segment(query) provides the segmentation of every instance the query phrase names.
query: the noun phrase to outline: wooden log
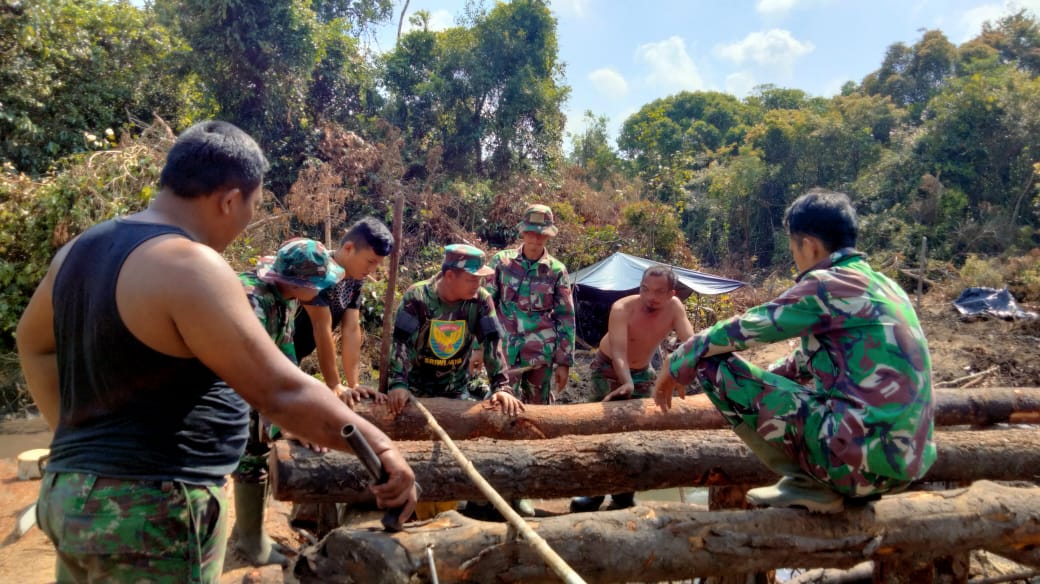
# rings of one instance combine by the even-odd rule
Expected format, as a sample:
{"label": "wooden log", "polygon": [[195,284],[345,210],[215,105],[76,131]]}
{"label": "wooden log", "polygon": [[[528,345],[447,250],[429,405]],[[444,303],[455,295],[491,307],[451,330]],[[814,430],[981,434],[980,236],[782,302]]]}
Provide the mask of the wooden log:
{"label": "wooden log", "polygon": [[[682,400],[673,400],[674,409],[667,413],[662,412],[648,399],[548,406],[528,405],[526,411],[514,419],[489,410],[486,403],[438,398],[430,398],[421,400],[454,440],[487,437],[510,440],[527,440],[551,438],[574,434],[583,435],[641,431],[727,428],[727,424],[705,395],[694,395]],[[980,388],[968,390],[952,389],[936,389],[936,426],[989,425],[999,423],[1040,423],[1040,388]],[[364,402],[355,409],[395,440],[430,440],[435,438],[416,408],[407,408],[396,420],[389,415],[385,406]]]}
{"label": "wooden log", "polygon": [[[1011,487],[981,480],[968,489],[938,492],[917,492],[894,495],[831,517],[790,509],[763,509],[748,511],[708,511],[688,505],[668,503],[607,512],[572,514],[529,521],[539,533],[588,583],[651,582],[766,571],[781,568],[851,567],[867,560],[879,562],[908,558],[924,561],[980,548],[1001,555],[1016,553],[1027,556],[1027,565],[1040,567],[1040,487]],[[301,582],[355,582],[396,583],[431,581],[424,551],[432,544],[437,575],[442,582],[556,582],[555,576],[537,557],[529,545],[510,534],[505,524],[474,521],[452,511],[425,523],[410,524],[403,533],[391,534],[363,526],[337,529],[317,545],[304,550],[293,571]]]}
{"label": "wooden log", "polygon": [[[552,498],[692,486],[761,485],[778,479],[747,448],[733,432],[726,430],[688,430],[653,432],[629,432],[608,435],[568,436],[549,440],[511,441],[480,439],[462,441],[457,444],[474,466],[504,498]],[[975,431],[936,431],[938,458],[924,481],[1024,480],[1036,481],[1040,476],[1040,433],[1033,429]],[[334,451],[323,455],[281,440],[274,445],[270,462],[274,497],[280,500],[358,502],[371,500],[365,489],[369,481],[367,472],[355,457]],[[397,442],[423,487],[423,500],[434,501],[483,498],[440,442]]]}

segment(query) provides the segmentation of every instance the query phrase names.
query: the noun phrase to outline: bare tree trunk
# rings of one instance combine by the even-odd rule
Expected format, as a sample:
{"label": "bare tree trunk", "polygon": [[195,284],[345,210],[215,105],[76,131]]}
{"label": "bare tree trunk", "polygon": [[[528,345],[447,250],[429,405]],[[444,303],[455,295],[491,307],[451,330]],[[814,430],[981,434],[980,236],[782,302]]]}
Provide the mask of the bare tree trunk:
{"label": "bare tree trunk", "polygon": [[[589,583],[650,582],[767,571],[782,568],[852,567],[867,560],[924,564],[979,548],[999,555],[1016,554],[1029,566],[1040,567],[1040,487],[1008,487],[982,480],[968,489],[940,492],[917,492],[891,496],[833,517],[789,509],[768,509],[749,511],[708,511],[676,503],[605,512],[574,514],[531,520],[540,535]],[[304,550],[293,571],[302,582],[427,582],[431,578],[424,551],[432,544],[438,578],[445,582],[558,582],[528,544],[514,537],[505,524],[474,521],[450,511],[429,522],[410,524],[403,532],[391,534],[366,527],[336,529],[318,545]],[[887,582],[925,584],[946,580],[942,578],[913,580],[911,573],[891,577]]]}
{"label": "bare tree trunk", "polygon": [[404,4],[401,10],[397,31],[396,42],[399,42],[403,26],[403,22],[405,18],[410,1],[411,0],[404,0]]}
{"label": "bare tree trunk", "polygon": [[[479,439],[460,441],[458,446],[475,467],[504,498],[553,498],[693,486],[760,485],[776,481],[778,477],[765,467],[731,431],[659,431],[586,436],[567,436],[548,440],[514,441]],[[1034,430],[936,431],[938,459],[923,481],[1036,480],[1040,463],[1040,433]],[[274,497],[280,500],[356,502],[371,498],[366,489],[369,474],[355,457],[335,451],[322,455],[290,442],[280,441],[274,445],[270,462]],[[400,442],[396,443],[423,486],[423,500],[436,501],[481,498],[481,494],[441,444],[433,442]]]}
{"label": "bare tree trunk", "polygon": [[402,241],[404,196],[398,183],[394,204],[393,233],[394,245],[390,258],[390,263],[387,287],[384,296],[384,308],[380,354],[379,387],[380,392],[387,393],[389,380],[389,356],[392,339],[395,293],[401,253],[400,248]]}

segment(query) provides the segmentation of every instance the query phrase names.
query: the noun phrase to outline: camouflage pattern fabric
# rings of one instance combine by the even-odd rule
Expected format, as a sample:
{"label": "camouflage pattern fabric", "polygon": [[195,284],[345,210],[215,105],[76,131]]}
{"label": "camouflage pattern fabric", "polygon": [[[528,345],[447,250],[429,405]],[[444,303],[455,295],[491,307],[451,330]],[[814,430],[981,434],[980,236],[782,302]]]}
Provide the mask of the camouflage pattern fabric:
{"label": "camouflage pattern fabric", "polygon": [[222,572],[228,532],[227,499],[223,486],[200,486],[171,481],[142,481],[99,478],[94,475],[79,473],[44,473],[37,509],[38,525],[54,543],[57,553],[57,582],[125,582],[218,583]]}
{"label": "camouflage pattern fabric", "polygon": [[[295,364],[297,364],[294,341],[295,317],[300,304],[298,300],[284,298],[274,283],[269,283],[259,279],[255,271],[239,273],[239,279],[243,286],[255,314],[270,337],[284,354]],[[255,410],[250,411],[250,428],[245,450],[232,476],[238,482],[257,484],[266,480],[268,465],[267,458],[269,447],[264,439],[265,436],[273,437],[279,433],[277,427],[270,426],[256,414]]]}
{"label": "camouflage pattern fabric", "polygon": [[275,255],[258,258],[257,262],[256,273],[260,280],[271,283],[278,282],[300,287],[322,290],[334,285],[344,276],[344,270],[334,260],[332,256],[320,242],[304,238],[293,238],[283,243]]}
{"label": "camouflage pattern fabric", "polygon": [[[591,380],[594,390],[594,401],[600,401],[621,384],[615,373],[611,359],[598,350],[596,358],[591,365]],[[629,399],[649,398],[653,396],[656,372],[650,367],[639,369],[629,369],[634,385],[634,389]]]}
{"label": "camouflage pattern fabric", "polygon": [[260,484],[267,481],[269,468],[268,457],[270,450],[269,440],[277,439],[279,432],[277,428],[266,423],[255,409],[250,409],[249,418],[249,431],[245,449],[239,460],[239,464],[230,476],[238,483]]}
{"label": "camouflage pattern fabric", "polygon": [[[477,338],[481,319],[491,317],[497,324],[497,315],[489,294],[483,289],[478,289],[478,299],[449,303],[442,302],[436,291],[437,277],[414,284],[405,292],[397,312],[395,328],[399,327],[401,322],[412,319],[420,326],[404,340],[396,332],[391,353],[388,390],[404,388],[421,397],[440,397],[463,398],[470,380],[469,359],[472,345]],[[483,338],[480,345],[484,348],[485,364],[493,391],[508,390],[501,339],[492,335]]]}
{"label": "camouflage pattern fabric", "polygon": [[266,282],[257,277],[256,271],[250,271],[239,274],[239,279],[243,286],[255,314],[271,338],[279,348],[294,364],[298,363],[293,342],[295,316],[300,306],[299,300],[293,299],[287,299],[282,296],[275,284]]}
{"label": "camouflage pattern fabric", "polygon": [[[934,404],[931,389],[931,366],[927,343],[909,299],[896,283],[871,268],[860,253],[850,248],[840,250],[798,278],[798,283],[775,300],[718,323],[688,339],[668,360],[669,373],[682,384],[697,381],[731,424],[745,422],[801,463],[803,469],[849,497],[867,496],[895,488],[924,475],[936,458],[933,434]],[[802,346],[791,356],[766,372],[725,353],[800,336]],[[804,386],[791,379],[808,379],[812,385]]]}
{"label": "camouflage pattern fabric", "polygon": [[506,358],[510,368],[529,366],[536,368],[511,381],[520,386],[522,399],[529,403],[548,403],[551,378],[550,365],[572,366],[575,337],[575,314],[572,291],[564,264],[546,252],[538,260],[532,261],[523,256],[521,248],[504,250],[494,255],[489,265],[495,270],[494,277],[489,279],[487,290],[492,296],[505,332],[505,344]]}

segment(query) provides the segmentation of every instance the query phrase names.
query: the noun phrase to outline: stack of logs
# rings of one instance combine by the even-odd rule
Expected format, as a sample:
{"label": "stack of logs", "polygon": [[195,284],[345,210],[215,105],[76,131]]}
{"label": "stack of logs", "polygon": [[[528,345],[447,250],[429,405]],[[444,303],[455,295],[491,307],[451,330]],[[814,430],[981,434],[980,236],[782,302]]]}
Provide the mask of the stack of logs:
{"label": "stack of logs", "polygon": [[[820,516],[792,509],[709,510],[693,505],[657,503],[625,510],[532,518],[536,531],[588,582],[645,582],[714,576],[744,583],[746,574],[784,568],[845,568],[872,560],[874,582],[967,582],[967,553],[980,548],[1040,569],[1040,431],[1019,425],[1040,423],[1040,389],[1034,388],[936,389],[937,461],[923,481],[971,486],[942,492],[919,490],[887,497],[835,516]],[[690,396],[664,414],[649,400],[558,406],[531,406],[516,419],[485,411],[486,403],[433,399],[422,401],[479,471],[505,499],[525,497],[546,499],[704,485],[720,492],[736,491],[739,502],[746,487],[771,483],[777,478],[750,453],[704,396]],[[348,527],[338,528],[302,556],[296,570],[303,581],[378,582],[432,581],[425,549],[434,545],[438,578],[445,582],[555,582],[559,580],[506,524],[474,521],[452,511],[396,534]],[[353,456],[337,453],[321,455],[282,441],[275,445],[271,466],[275,498],[300,502],[369,502],[367,472]],[[413,407],[391,420],[383,406],[363,405],[358,411],[396,440],[423,487],[423,500],[480,499],[481,495]],[[1014,487],[989,481],[1018,482]]]}

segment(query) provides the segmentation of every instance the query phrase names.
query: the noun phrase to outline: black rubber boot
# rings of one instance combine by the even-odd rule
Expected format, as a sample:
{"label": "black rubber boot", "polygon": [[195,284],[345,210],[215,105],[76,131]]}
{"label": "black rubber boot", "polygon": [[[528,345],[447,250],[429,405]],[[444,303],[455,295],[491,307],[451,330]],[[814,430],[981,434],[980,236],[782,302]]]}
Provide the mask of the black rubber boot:
{"label": "black rubber boot", "polygon": [[605,496],[592,496],[590,497],[576,497],[571,500],[570,505],[570,510],[572,513],[583,512],[590,512],[597,511],[605,499]]}
{"label": "black rubber boot", "polygon": [[629,508],[635,505],[634,493],[632,491],[627,493],[617,493],[611,495],[611,501],[606,510],[615,510]]}

